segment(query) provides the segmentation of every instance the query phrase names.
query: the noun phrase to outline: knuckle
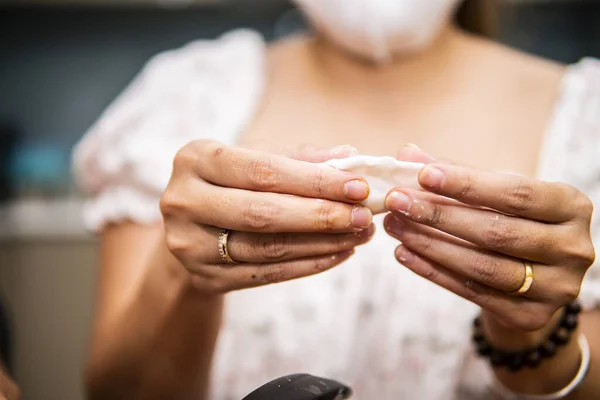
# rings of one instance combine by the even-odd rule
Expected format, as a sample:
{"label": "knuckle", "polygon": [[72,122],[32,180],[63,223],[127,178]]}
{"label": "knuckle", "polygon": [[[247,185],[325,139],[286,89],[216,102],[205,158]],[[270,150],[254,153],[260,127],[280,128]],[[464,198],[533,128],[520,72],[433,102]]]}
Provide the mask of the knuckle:
{"label": "knuckle", "polygon": [[596,253],[595,248],[592,242],[588,240],[586,249],[584,252],[583,261],[584,261],[587,268],[591,267],[591,266],[596,260]]}
{"label": "knuckle", "polygon": [[159,204],[159,208],[161,213],[165,219],[171,218],[178,214],[185,209],[185,205],[181,201],[178,195],[175,191],[168,187],[163,193],[160,199]]}
{"label": "knuckle", "polygon": [[471,173],[466,173],[463,179],[461,180],[462,184],[460,187],[459,196],[459,198],[463,199],[473,197],[474,195],[475,188],[474,179]]}
{"label": "knuckle", "polygon": [[520,179],[516,185],[506,191],[504,198],[504,202],[507,208],[513,213],[520,213],[528,211],[535,202],[535,189],[524,179]]}
{"label": "knuckle", "polygon": [[246,230],[257,231],[265,230],[271,227],[276,221],[278,212],[275,206],[266,202],[249,202],[242,212],[242,223]]}
{"label": "knuckle", "polygon": [[177,164],[173,166],[176,167],[188,169],[193,165],[197,165],[195,172],[201,176],[204,176],[204,168],[210,165],[223,166],[231,163],[235,158],[235,154],[231,147],[225,145],[217,141],[209,139],[199,139],[189,143],[181,149],[178,154],[180,158],[176,160]]}
{"label": "knuckle", "polygon": [[202,139],[195,142],[200,152],[205,153],[213,159],[221,158],[228,153],[226,146],[220,143],[213,140],[207,139]]}
{"label": "knuckle", "polygon": [[595,261],[596,257],[595,249],[593,243],[589,240],[583,240],[579,245],[578,258],[582,265],[585,265],[586,269],[590,267]]}
{"label": "knuckle", "polygon": [[444,211],[444,207],[442,205],[433,203],[432,206],[431,211],[427,218],[427,224],[433,227],[439,227],[444,225],[446,220],[446,216]]}
{"label": "knuckle", "polygon": [[591,220],[594,210],[594,205],[590,198],[585,194],[572,185],[565,183],[556,183],[556,184],[562,193],[561,196],[563,202],[567,203],[572,211],[572,215],[578,217],[582,218],[588,221]]}
{"label": "knuckle", "polygon": [[190,142],[185,146],[181,149],[187,151],[187,156],[196,159],[200,160],[210,158],[221,155],[223,151],[225,151],[227,147],[220,143],[214,140],[210,139],[197,139]]}
{"label": "knuckle", "polygon": [[569,285],[563,289],[562,294],[563,299],[562,304],[567,304],[577,299],[578,298],[580,293],[581,287],[579,284],[573,284]]}
{"label": "knuckle", "polygon": [[556,281],[556,288],[552,297],[553,302],[556,306],[561,307],[577,299],[579,296],[581,288],[582,279],[574,276],[564,279],[560,279]]}
{"label": "knuckle", "polygon": [[[335,204],[329,203],[322,203],[315,214],[313,225],[314,229],[318,231],[329,232],[334,230],[336,226],[336,221],[341,220],[338,210],[340,209]],[[351,223],[348,221],[348,225]]]}
{"label": "knuckle", "polygon": [[256,160],[248,164],[247,178],[250,184],[254,189],[262,191],[271,191],[276,188],[280,181],[278,171],[274,164],[273,157],[271,156],[267,156],[263,159]]}
{"label": "knuckle", "polygon": [[581,235],[573,235],[573,239],[562,241],[562,252],[566,259],[571,260],[574,264],[588,268],[595,262],[596,254],[593,242],[592,242],[588,232],[585,233],[585,239],[581,239]]}
{"label": "knuckle", "polygon": [[205,158],[201,156],[208,144],[214,142],[203,139],[199,139],[188,143],[179,149],[175,156],[173,160],[173,171],[176,172],[189,169],[197,161]]}
{"label": "knuckle", "polygon": [[496,215],[488,228],[484,231],[483,238],[484,243],[491,248],[501,250],[509,248],[513,246],[517,240],[517,233],[513,226],[510,223],[509,219],[505,216]]}
{"label": "knuckle", "polygon": [[197,155],[198,162],[212,162],[218,165],[226,165],[231,163],[235,158],[234,151],[230,147],[226,146],[219,142],[208,139],[200,139],[194,143],[197,149]]}
{"label": "knuckle", "polygon": [[272,261],[282,259],[289,255],[291,246],[289,236],[283,233],[276,233],[269,235],[262,235],[259,240],[259,247],[262,251],[264,259]]}
{"label": "knuckle", "polygon": [[262,277],[265,284],[270,284],[279,283],[288,280],[290,275],[290,269],[285,267],[280,264],[270,264],[263,267]]}
{"label": "knuckle", "polygon": [[494,285],[499,278],[501,267],[498,260],[494,257],[486,253],[481,252],[475,257],[474,262],[473,268],[472,268],[475,280],[483,283],[487,285]]}
{"label": "knuckle", "polygon": [[311,180],[311,189],[315,197],[319,198],[323,197],[326,190],[325,185],[326,180],[325,177],[325,172],[323,169],[319,169],[314,175]]}
{"label": "knuckle", "polygon": [[188,240],[184,236],[180,235],[173,234],[167,233],[165,236],[165,240],[167,248],[171,253],[179,259],[185,258],[189,253],[191,248]]}
{"label": "knuckle", "polygon": [[183,147],[179,150],[178,150],[173,159],[173,174],[178,172],[187,169],[190,164],[192,151],[189,144]]}

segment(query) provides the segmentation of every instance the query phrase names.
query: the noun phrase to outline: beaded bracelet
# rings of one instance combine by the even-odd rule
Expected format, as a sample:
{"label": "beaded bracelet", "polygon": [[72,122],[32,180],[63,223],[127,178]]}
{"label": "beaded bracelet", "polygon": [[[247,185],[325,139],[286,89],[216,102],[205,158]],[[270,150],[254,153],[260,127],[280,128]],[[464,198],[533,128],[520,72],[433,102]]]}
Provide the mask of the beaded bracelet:
{"label": "beaded bracelet", "polygon": [[491,364],[495,367],[504,367],[513,372],[519,371],[525,367],[534,368],[538,366],[545,359],[552,358],[556,353],[558,347],[562,346],[569,342],[572,332],[577,328],[578,322],[578,315],[581,311],[581,305],[576,300],[564,307],[560,321],[557,325],[540,345],[518,351],[507,351],[498,349],[491,345],[485,336],[481,325],[481,321],[478,316],[473,322],[473,339],[476,345],[477,353],[482,357],[488,358]]}
{"label": "beaded bracelet", "polygon": [[580,334],[578,341],[581,357],[579,368],[574,378],[563,388],[553,393],[537,395],[515,393],[506,387],[496,378],[494,378],[491,390],[500,398],[506,400],[560,400],[565,398],[575,391],[581,384],[586,377],[591,363],[591,357],[589,344],[584,334]]}

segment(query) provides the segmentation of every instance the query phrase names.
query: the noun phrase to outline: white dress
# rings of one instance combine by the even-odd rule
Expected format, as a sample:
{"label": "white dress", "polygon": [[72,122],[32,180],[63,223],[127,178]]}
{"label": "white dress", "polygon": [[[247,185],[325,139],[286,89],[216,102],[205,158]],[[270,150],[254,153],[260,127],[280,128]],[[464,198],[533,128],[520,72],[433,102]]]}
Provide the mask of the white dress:
{"label": "white dress", "polygon": [[[283,374],[305,372],[341,380],[353,387],[357,399],[463,400],[487,398],[486,389],[491,373],[486,363],[475,356],[470,342],[470,323],[479,308],[399,266],[393,255],[396,244],[380,227],[372,243],[358,249],[357,254],[340,267],[320,275],[296,281],[233,293],[227,296],[224,323],[218,342],[213,373],[212,400],[239,400],[256,387]],[[213,41],[196,41],[180,49],[160,54],[150,61],[139,76],[107,110],[79,144],[74,152],[74,169],[80,184],[93,195],[83,216],[90,230],[99,230],[106,222],[126,219],[147,223],[160,219],[158,199],[170,176],[172,159],[177,150],[194,139],[209,138],[232,144],[251,118],[260,99],[266,78],[265,44],[259,34],[239,29]],[[544,141],[538,175],[542,179],[567,182],[585,192],[596,204],[600,204],[600,61],[585,58],[580,63],[570,66],[564,78],[561,95]],[[581,295],[585,308],[600,305],[600,266],[597,262],[586,278]],[[596,248],[600,249],[600,222],[596,216],[592,227]]]}

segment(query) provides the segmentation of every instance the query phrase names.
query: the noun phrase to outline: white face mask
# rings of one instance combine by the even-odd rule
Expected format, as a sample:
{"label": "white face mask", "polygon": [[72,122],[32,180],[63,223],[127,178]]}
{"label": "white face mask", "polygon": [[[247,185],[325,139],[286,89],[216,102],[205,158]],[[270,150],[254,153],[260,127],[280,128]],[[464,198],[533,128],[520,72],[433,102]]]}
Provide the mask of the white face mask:
{"label": "white face mask", "polygon": [[419,51],[431,44],[442,27],[447,24],[460,0],[293,0],[298,4],[317,29],[338,45],[357,55],[381,62],[388,60],[397,54]]}

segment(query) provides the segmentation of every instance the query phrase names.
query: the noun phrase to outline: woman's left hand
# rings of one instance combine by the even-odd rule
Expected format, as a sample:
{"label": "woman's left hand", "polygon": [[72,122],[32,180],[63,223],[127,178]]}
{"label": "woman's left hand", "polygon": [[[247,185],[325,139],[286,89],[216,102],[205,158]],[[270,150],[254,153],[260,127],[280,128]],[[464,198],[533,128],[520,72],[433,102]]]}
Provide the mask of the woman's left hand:
{"label": "woman's left hand", "polygon": [[[394,252],[399,262],[419,275],[477,304],[508,328],[525,331],[535,331],[543,328],[551,321],[557,310],[577,297],[585,274],[595,257],[590,228],[593,205],[585,195],[571,186],[508,174],[483,171],[461,166],[437,163],[422,153],[417,161],[429,162],[419,175],[420,184],[427,192],[414,191],[398,188],[391,191],[386,200],[386,207],[393,212],[385,218],[386,231],[403,243]],[[525,262],[532,263],[534,275],[533,284],[524,295],[511,294],[522,286],[525,276]]]}

